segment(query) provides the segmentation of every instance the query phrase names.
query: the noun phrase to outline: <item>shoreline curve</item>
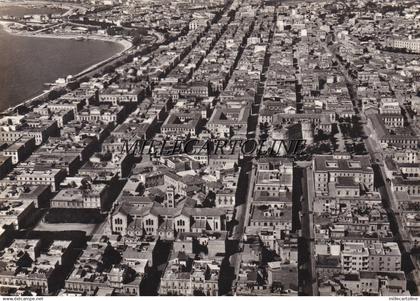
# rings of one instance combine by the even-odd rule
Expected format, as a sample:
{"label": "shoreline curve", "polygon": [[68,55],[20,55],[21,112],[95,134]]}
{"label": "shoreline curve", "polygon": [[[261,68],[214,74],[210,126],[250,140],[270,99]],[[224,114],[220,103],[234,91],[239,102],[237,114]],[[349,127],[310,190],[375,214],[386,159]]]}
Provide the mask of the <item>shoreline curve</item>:
{"label": "shoreline curve", "polygon": [[[78,35],[74,34],[62,35],[49,34],[35,33],[23,32],[11,29],[9,26],[12,24],[20,24],[17,22],[15,22],[0,20],[0,29],[11,35],[26,37],[40,38],[63,39],[67,39],[74,40],[78,38],[83,37],[85,40],[100,41],[115,43],[121,45],[123,49],[110,57],[105,59],[90,66],[82,70],[76,74],[72,74],[73,78],[77,79],[77,78],[81,77],[87,73],[91,72],[107,63],[120,57],[130,50],[132,50],[134,46],[130,41],[121,37],[116,38],[114,37],[109,37],[94,35]],[[22,105],[29,105],[37,100],[42,97],[44,97],[53,90],[54,87],[51,88],[43,92],[28,99],[24,99],[24,100],[17,104],[1,111],[0,110],[0,115],[14,110],[18,107]]]}

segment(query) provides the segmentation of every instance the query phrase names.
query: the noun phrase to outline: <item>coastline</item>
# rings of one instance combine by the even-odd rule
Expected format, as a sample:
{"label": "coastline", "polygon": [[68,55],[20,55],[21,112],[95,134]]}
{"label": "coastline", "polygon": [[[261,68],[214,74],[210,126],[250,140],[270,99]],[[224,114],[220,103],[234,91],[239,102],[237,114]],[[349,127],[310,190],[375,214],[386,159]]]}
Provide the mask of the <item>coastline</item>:
{"label": "coastline", "polygon": [[[59,35],[49,34],[35,33],[23,32],[11,29],[9,26],[11,24],[20,24],[17,22],[15,22],[0,20],[0,29],[11,35],[26,37],[42,38],[61,39],[69,39],[74,40],[77,38],[83,37],[86,40],[92,40],[116,43],[122,46],[122,50],[108,58],[94,64],[82,70],[76,74],[72,75],[75,80],[87,74],[120,57],[133,48],[133,44],[129,41],[121,37],[116,38],[114,37],[109,37],[94,35],[77,35],[73,34],[65,35]],[[1,111],[0,110],[0,115],[8,112],[13,111],[18,107],[22,105],[30,106],[34,102],[41,98],[45,97],[49,93],[56,87],[52,86],[47,90],[35,96],[25,100],[15,105]],[[84,41],[79,41],[82,43]]]}
{"label": "coastline", "polygon": [[36,2],[32,1],[20,0],[19,1],[7,2],[0,2],[0,8],[2,7],[15,6],[23,6],[25,7],[29,5],[35,7],[39,7],[39,5],[43,5],[49,7],[53,7],[65,9],[70,10],[74,8],[82,9],[85,7],[76,3],[67,3],[63,2],[63,3],[60,2],[56,3],[48,1],[37,0]]}
{"label": "coastline", "polygon": [[72,33],[63,35],[52,34],[38,33],[34,33],[16,30],[11,29],[8,25],[15,24],[21,24],[16,22],[0,20],[0,28],[9,34],[18,36],[29,37],[41,38],[62,39],[71,39],[73,40],[81,37],[86,40],[96,40],[117,43],[123,46],[124,50],[125,51],[133,46],[131,42],[126,39],[122,37],[115,37],[95,35],[77,34]]}

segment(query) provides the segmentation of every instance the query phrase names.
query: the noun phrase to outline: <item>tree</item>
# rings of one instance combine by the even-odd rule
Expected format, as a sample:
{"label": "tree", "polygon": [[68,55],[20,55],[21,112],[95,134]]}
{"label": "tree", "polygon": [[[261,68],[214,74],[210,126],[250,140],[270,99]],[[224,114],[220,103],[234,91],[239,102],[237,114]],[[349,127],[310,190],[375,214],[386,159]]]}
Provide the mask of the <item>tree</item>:
{"label": "tree", "polygon": [[60,93],[56,90],[51,90],[48,94],[47,98],[49,99],[47,100],[52,100],[57,99],[60,95]]}
{"label": "tree", "polygon": [[102,73],[103,75],[105,74],[114,72],[114,71],[116,67],[115,65],[108,65],[106,66],[105,66]]}
{"label": "tree", "polygon": [[206,198],[203,202],[203,204],[202,202],[203,207],[208,207],[210,208],[215,207],[215,198],[216,196],[214,192],[210,191],[206,197]]}
{"label": "tree", "polygon": [[318,142],[326,140],[330,139],[329,138],[329,137],[323,130],[319,130],[315,136],[314,137],[314,141],[315,143]]}
{"label": "tree", "polygon": [[105,270],[109,269],[112,265],[117,264],[121,261],[121,254],[116,250],[109,244],[106,248],[103,255],[102,259],[103,265],[103,269]]}

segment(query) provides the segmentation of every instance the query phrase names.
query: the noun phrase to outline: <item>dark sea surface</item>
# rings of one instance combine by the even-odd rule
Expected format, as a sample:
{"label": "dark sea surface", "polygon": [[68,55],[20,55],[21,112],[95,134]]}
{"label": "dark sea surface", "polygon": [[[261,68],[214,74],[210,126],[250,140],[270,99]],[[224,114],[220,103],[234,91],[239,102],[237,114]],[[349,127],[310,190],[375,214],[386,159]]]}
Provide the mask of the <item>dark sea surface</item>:
{"label": "dark sea surface", "polygon": [[[0,111],[16,105],[43,92],[48,87],[43,84],[54,82],[57,78],[78,73],[92,65],[106,59],[123,50],[123,46],[113,42],[89,40],[81,41],[66,39],[61,39],[30,37],[12,35],[0,28]],[[25,14],[38,12],[32,11],[25,11]],[[0,16],[2,13],[4,7],[0,7]],[[9,10],[7,14],[12,14]]]}

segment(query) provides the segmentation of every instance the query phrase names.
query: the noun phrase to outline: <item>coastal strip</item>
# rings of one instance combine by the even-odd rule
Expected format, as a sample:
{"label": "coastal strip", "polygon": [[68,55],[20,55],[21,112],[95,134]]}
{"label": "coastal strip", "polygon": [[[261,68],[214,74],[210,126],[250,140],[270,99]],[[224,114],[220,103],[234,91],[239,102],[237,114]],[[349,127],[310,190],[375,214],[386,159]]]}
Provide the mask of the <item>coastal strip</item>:
{"label": "coastal strip", "polygon": [[16,7],[28,7],[38,8],[40,5],[43,6],[51,8],[56,8],[60,9],[67,10],[67,12],[73,9],[85,9],[85,7],[76,3],[70,3],[60,2],[56,3],[48,1],[41,1],[37,0],[36,2],[32,1],[12,1],[0,2],[0,8],[5,7],[15,6]]}
{"label": "coastal strip", "polygon": [[47,38],[58,39],[75,39],[82,38],[86,40],[97,40],[117,43],[123,46],[125,51],[133,46],[130,41],[121,37],[114,37],[97,35],[77,34],[72,33],[59,35],[57,34],[47,34],[39,32],[35,33],[24,31],[15,30],[10,28],[10,25],[15,24],[21,24],[18,22],[6,21],[0,20],[0,27],[6,32],[13,35],[27,37]]}
{"label": "coastal strip", "polygon": [[[107,37],[95,35],[77,35],[73,34],[59,35],[40,33],[35,33],[23,32],[11,29],[9,26],[17,22],[4,21],[0,21],[0,28],[9,34],[18,36],[40,38],[63,39],[70,39],[74,40],[82,37],[86,40],[95,40],[116,43],[120,44],[123,48],[121,51],[106,59],[92,65],[83,70],[76,74],[72,75],[73,79],[77,80],[81,78],[87,74],[114,62],[115,60],[135,49],[132,43],[126,39],[119,37],[118,38],[112,37]],[[35,96],[5,110],[2,113],[13,111],[20,106],[24,105],[27,106],[31,106],[31,104],[44,98],[52,91],[56,88],[51,86],[51,88]]]}

